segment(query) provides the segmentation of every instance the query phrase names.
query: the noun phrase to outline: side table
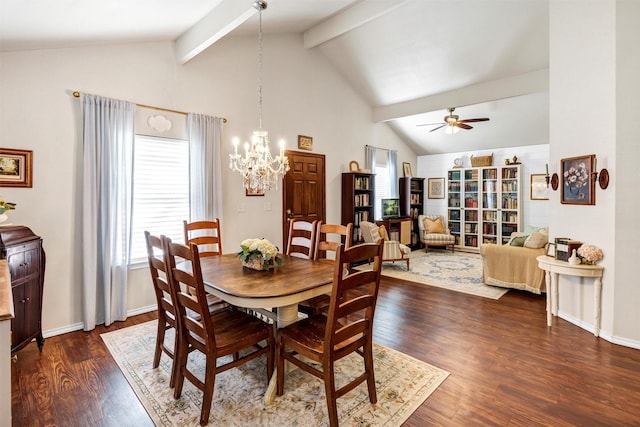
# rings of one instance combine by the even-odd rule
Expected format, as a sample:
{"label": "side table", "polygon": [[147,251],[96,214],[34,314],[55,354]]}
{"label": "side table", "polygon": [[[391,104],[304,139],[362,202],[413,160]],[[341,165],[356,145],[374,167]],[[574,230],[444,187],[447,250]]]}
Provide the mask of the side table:
{"label": "side table", "polygon": [[584,264],[572,265],[565,261],[561,261],[546,255],[541,255],[536,258],[539,268],[545,270],[546,294],[547,326],[552,326],[552,315],[557,317],[559,302],[558,282],[560,274],[578,277],[590,277],[594,279],[594,315],[595,319],[594,326],[594,335],[599,336],[600,327],[602,278],[604,267],[597,265],[588,265]]}

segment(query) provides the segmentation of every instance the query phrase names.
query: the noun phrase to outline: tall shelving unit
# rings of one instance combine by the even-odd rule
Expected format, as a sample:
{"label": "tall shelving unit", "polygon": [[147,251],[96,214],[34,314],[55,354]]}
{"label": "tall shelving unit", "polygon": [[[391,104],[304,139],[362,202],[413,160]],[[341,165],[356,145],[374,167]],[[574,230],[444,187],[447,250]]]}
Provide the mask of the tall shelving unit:
{"label": "tall shelving unit", "polygon": [[510,165],[509,166],[454,169],[448,171],[448,209],[447,216],[450,230],[456,238],[456,246],[466,249],[478,250],[481,243],[491,243],[502,244],[507,243],[512,232],[520,231],[522,227],[521,178],[521,165]]}
{"label": "tall shelving unit", "polygon": [[400,215],[411,219],[411,232],[410,245],[412,249],[416,249],[420,247],[420,240],[418,222],[418,216],[424,214],[424,184],[425,178],[407,177],[400,177],[399,182],[400,208]]}
{"label": "tall shelving unit", "polygon": [[352,222],[353,229],[352,244],[358,244],[364,242],[360,228],[361,221],[365,221],[374,222],[375,184],[375,175],[369,173],[350,172],[342,174],[342,208],[341,223],[345,225]]}

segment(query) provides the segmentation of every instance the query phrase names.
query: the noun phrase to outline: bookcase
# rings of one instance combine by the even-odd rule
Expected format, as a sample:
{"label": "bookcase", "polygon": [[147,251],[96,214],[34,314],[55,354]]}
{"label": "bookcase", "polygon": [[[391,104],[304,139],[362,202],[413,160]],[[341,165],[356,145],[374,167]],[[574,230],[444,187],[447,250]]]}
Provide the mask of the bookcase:
{"label": "bookcase", "polygon": [[342,174],[342,206],[341,223],[345,225],[352,222],[353,228],[352,244],[364,243],[360,226],[360,221],[365,221],[374,222],[375,184],[375,175],[369,173],[350,172]]}
{"label": "bookcase", "polygon": [[491,243],[502,244],[507,243],[512,232],[520,231],[522,227],[521,198],[521,165],[511,165],[461,169],[453,169],[448,171],[448,207],[447,216],[449,227],[456,240],[456,247],[477,250],[481,243]]}
{"label": "bookcase", "polygon": [[424,214],[424,186],[425,178],[407,177],[400,177],[399,182],[400,210],[400,215],[411,219],[411,227],[410,248],[415,249],[420,248],[420,240],[418,222],[418,216]]}

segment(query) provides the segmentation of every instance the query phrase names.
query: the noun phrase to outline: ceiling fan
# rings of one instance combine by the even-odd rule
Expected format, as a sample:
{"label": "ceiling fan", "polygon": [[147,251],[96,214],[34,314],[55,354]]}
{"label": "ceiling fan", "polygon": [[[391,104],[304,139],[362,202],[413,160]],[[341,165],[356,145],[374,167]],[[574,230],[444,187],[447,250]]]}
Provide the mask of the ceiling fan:
{"label": "ceiling fan", "polygon": [[459,120],[459,116],[453,114],[456,108],[452,107],[448,109],[449,115],[443,118],[444,123],[419,124],[416,126],[423,126],[440,125],[435,128],[430,130],[431,133],[446,126],[448,128],[444,131],[448,133],[453,133],[458,132],[459,128],[468,130],[474,128],[466,123],[489,121],[489,118],[479,118],[467,119]]}

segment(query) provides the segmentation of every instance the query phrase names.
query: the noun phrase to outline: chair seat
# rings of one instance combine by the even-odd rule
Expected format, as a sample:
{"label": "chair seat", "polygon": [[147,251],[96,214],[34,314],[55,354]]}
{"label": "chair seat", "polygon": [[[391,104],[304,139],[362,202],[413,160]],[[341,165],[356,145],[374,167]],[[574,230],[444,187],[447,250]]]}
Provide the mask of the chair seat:
{"label": "chair seat", "polygon": [[450,234],[438,234],[435,233],[431,234],[425,234],[424,241],[430,243],[454,244],[455,242],[455,236],[454,236]]}
{"label": "chair seat", "polygon": [[268,340],[268,330],[269,326],[255,316],[236,310],[222,310],[214,313],[211,316],[216,328],[216,344],[218,348],[219,355],[230,354],[241,349],[249,346],[261,337]]}
{"label": "chair seat", "polygon": [[411,248],[405,245],[400,243],[399,245],[398,245],[401,252],[406,255],[407,254],[411,253]]}

